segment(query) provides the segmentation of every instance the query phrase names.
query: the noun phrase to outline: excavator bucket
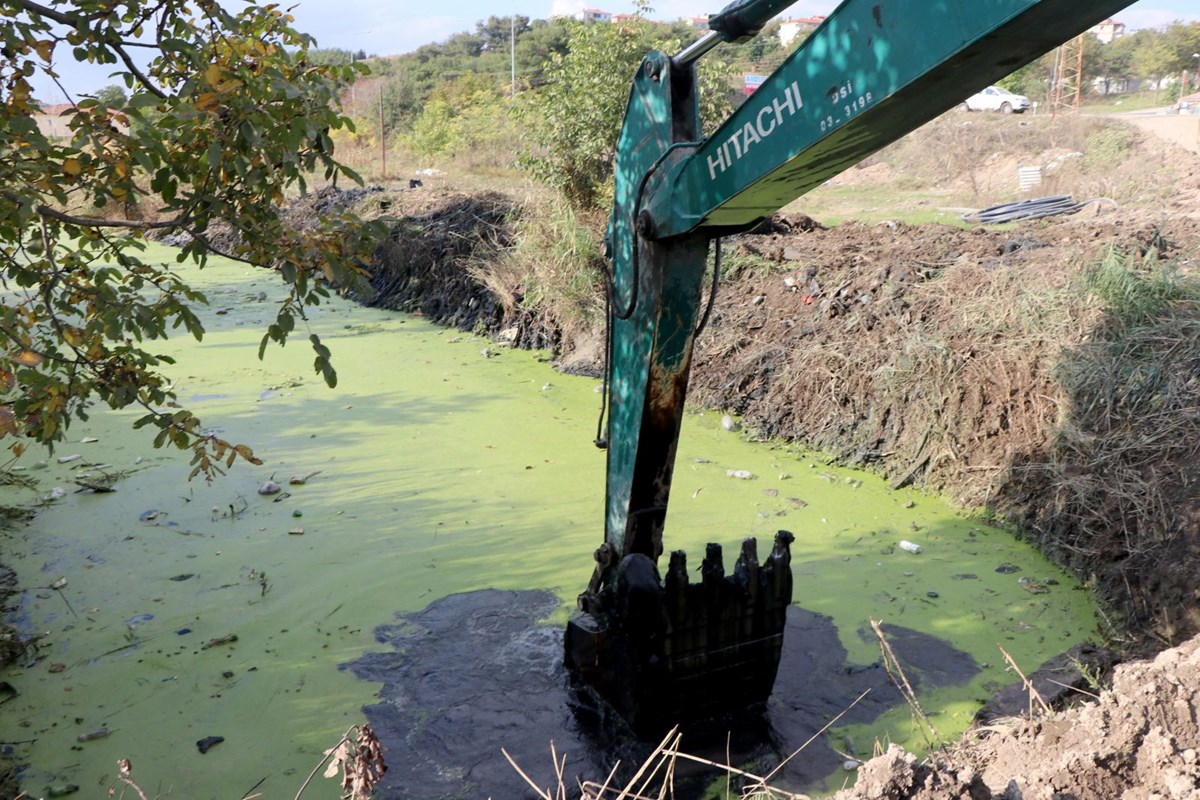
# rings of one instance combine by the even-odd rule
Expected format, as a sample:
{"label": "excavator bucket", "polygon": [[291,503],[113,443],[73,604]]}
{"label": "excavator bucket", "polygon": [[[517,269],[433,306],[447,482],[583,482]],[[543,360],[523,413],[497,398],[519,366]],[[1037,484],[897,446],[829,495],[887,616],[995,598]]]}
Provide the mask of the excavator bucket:
{"label": "excavator bucket", "polygon": [[638,736],[651,737],[680,722],[716,717],[732,711],[754,710],[765,705],[773,686],[781,654],[786,613],[793,597],[789,555],[793,534],[779,530],[769,556],[760,564],[755,538],[745,539],[731,575],[725,572],[720,544],[709,544],[696,583],[689,582],[686,553],[679,550],[672,552],[665,580],[661,580],[653,560],[638,552],[621,559],[615,583],[599,592],[581,597],[581,610],[569,622],[566,634],[566,665],[620,714]]}

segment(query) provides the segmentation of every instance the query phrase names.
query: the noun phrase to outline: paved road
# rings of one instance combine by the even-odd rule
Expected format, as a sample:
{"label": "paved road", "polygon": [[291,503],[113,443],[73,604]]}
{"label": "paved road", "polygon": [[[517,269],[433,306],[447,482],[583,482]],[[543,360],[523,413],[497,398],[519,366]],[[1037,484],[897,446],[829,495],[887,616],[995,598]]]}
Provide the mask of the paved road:
{"label": "paved road", "polygon": [[1184,114],[1172,113],[1173,108],[1124,113],[1116,116],[1160,137],[1173,142],[1194,152],[1200,153],[1200,114]]}

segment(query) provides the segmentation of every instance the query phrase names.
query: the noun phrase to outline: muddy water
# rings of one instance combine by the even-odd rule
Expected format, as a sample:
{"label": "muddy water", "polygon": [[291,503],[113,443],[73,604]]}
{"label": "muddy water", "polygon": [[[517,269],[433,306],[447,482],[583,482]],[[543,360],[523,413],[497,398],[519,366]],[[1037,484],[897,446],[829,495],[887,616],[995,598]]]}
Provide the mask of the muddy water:
{"label": "muddy water", "polygon": [[[598,401],[594,381],[555,374],[537,353],[509,351],[411,319],[333,302],[310,313],[310,325],[334,350],[341,384],[331,392],[314,375],[304,337],[258,362],[256,344],[282,292],[270,275],[218,263],[195,277],[211,298],[204,342],[164,344],[162,351],[179,355],[178,393],[228,440],[251,443],[266,464],[238,467],[211,485],[187,480],[187,458],[150,448],[150,437],[128,430],[131,414],[98,413],[51,456],[28,453],[21,463],[37,489],[0,488],[0,504],[28,502],[63,487],[66,496],[46,502],[34,522],[3,533],[4,557],[26,589],[15,621],[38,640],[36,656],[0,675],[20,693],[0,707],[0,742],[29,765],[22,779],[32,795],[77,784],[81,796],[103,796],[123,756],[150,793],[223,800],[254,789],[274,798],[292,795],[321,756],[378,696],[389,675],[342,668],[410,645],[396,631],[421,631],[415,615],[445,597],[487,589],[545,591],[559,603],[534,604],[531,615],[558,626],[590,573],[590,554],[601,536],[603,455],[590,446]],[[668,546],[699,554],[705,541],[720,541],[730,553],[745,534],[768,540],[780,526],[793,531],[797,606],[827,623],[848,664],[870,665],[879,658],[869,618],[939,641],[974,665],[954,680],[926,682],[921,700],[943,737],[963,728],[992,683],[1007,682],[997,644],[1028,667],[1088,636],[1096,624],[1086,593],[1010,536],[920,493],[890,490],[874,477],[828,466],[814,456],[747,442],[722,428],[717,415],[695,415],[686,420],[668,529]],[[837,749],[869,753],[873,739],[919,743],[907,709],[895,696],[865,719],[837,730],[830,740]],[[526,729],[518,706],[486,746],[498,751],[506,735],[533,743],[555,734]],[[121,472],[112,494],[75,493],[78,473]],[[395,764],[415,758],[398,732],[386,743]],[[818,702],[821,682],[791,682],[789,692]],[[442,775],[467,775],[464,765],[425,764]],[[284,486],[281,495],[261,496],[256,489],[269,478]],[[805,661],[785,659],[780,671],[803,678]],[[207,737],[224,737],[203,755],[195,743]],[[309,796],[337,796],[330,781]],[[899,548],[901,539],[921,545],[920,555]],[[747,470],[751,480],[729,478],[728,470]],[[481,640],[475,657],[493,659]]]}

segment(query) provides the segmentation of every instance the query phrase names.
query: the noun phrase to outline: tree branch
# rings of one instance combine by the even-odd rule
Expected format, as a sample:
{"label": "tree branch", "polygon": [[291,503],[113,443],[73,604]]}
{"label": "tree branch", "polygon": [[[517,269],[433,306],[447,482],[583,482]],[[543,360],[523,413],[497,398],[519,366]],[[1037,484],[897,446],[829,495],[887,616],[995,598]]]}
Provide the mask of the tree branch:
{"label": "tree branch", "polygon": [[34,2],[30,0],[14,0],[17,6],[30,13],[45,17],[61,24],[74,27],[78,19],[71,16]]}
{"label": "tree branch", "polygon": [[[64,223],[76,225],[83,227],[106,228],[122,228],[143,230],[162,229],[182,227],[186,225],[188,221],[186,217],[154,222],[121,219],[115,220],[79,216],[68,214],[40,203],[33,208],[38,214]],[[20,199],[8,192],[3,192],[5,199],[18,203]]]}
{"label": "tree branch", "polygon": [[[94,17],[82,16],[73,16],[59,11],[31,0],[14,0],[16,5],[28,13],[40,16],[66,26],[74,28],[82,18],[90,21]],[[104,41],[104,36],[103,42],[111,48],[146,90],[163,100],[168,99],[168,95],[155,85],[137,66],[129,55],[124,49],[126,43],[120,40],[116,42]]]}
{"label": "tree branch", "polygon": [[125,51],[123,42],[119,44],[113,43],[109,43],[111,47],[124,63],[126,67],[137,79],[144,89],[160,99],[164,100],[168,99],[168,95],[153,83],[150,80],[136,65],[129,54]]}

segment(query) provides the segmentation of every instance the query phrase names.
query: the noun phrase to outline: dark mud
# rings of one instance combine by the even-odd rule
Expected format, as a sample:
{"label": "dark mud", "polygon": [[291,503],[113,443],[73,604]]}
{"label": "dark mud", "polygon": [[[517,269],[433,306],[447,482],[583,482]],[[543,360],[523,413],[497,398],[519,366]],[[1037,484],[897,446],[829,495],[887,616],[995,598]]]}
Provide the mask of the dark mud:
{"label": "dark mud", "polygon": [[[449,596],[376,631],[377,640],[394,648],[392,652],[369,654],[345,667],[362,679],[382,683],[381,702],[364,710],[385,748],[389,769],[378,797],[430,800],[466,797],[518,798],[533,795],[500,752],[503,747],[540,785],[555,785],[549,742],[566,761],[566,785],[573,789],[577,779],[602,781],[619,759],[618,778],[628,779],[652,749],[652,744],[631,740],[614,722],[606,722],[571,690],[562,662],[562,629],[541,623],[559,607],[559,599],[548,592],[484,590]],[[842,720],[867,723],[903,701],[881,664],[851,664],[829,618],[793,606],[789,611],[780,673],[765,717],[724,720],[705,729],[684,730],[683,748],[690,753],[724,763],[728,729],[735,731],[728,744],[734,763],[764,775],[869,690]],[[940,641],[904,628],[887,627],[888,639],[918,691],[967,682],[979,669],[971,657]],[[780,788],[804,789],[842,768],[845,743],[829,743],[820,737],[783,768],[772,783]],[[719,775],[715,770],[681,764],[676,785],[677,798],[696,797]]]}

